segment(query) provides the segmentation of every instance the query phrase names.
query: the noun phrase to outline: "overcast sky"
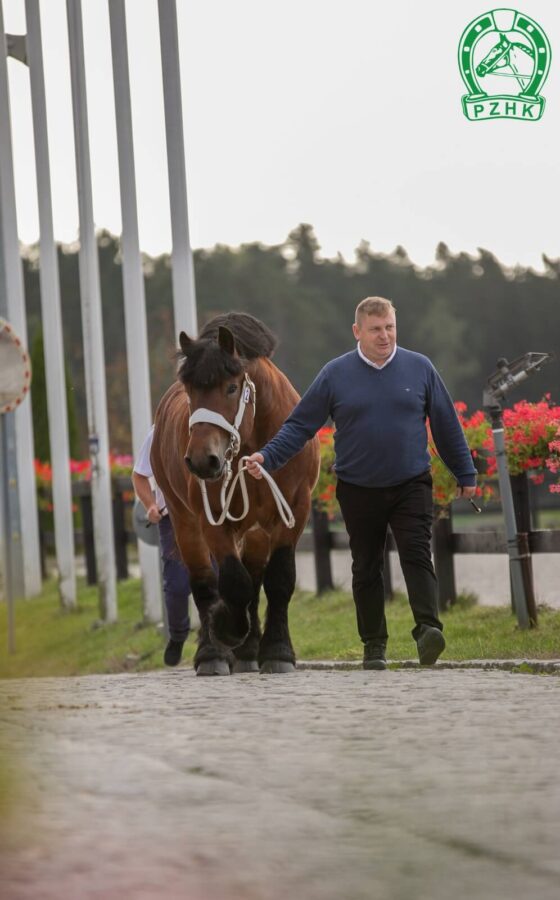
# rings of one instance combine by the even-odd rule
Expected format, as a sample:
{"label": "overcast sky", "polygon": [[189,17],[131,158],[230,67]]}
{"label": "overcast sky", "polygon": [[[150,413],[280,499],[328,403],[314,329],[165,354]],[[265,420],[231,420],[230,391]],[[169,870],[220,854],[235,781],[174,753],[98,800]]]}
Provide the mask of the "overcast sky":
{"label": "overcast sky", "polygon": [[[178,0],[191,238],[194,247],[257,241],[279,244],[300,221],[313,223],[325,256],[341,253],[349,260],[360,240],[368,240],[374,250],[389,251],[401,243],[416,263],[429,264],[441,239],[455,251],[485,246],[507,264],[521,263],[539,268],[541,253],[560,257],[560,3],[526,0],[516,7],[540,22],[552,44],[552,67],[542,93],[547,105],[541,122],[506,121],[468,122],[461,110],[461,97],[466,91],[457,68],[457,46],[465,25],[493,5],[483,0],[451,3],[447,0],[281,0]],[[171,249],[156,0],[127,0],[141,245],[151,255]],[[88,96],[96,225],[119,234],[121,226],[107,0],[83,0]],[[69,243],[77,237],[78,225],[65,0],[41,0],[56,238]],[[28,72],[22,64],[9,60],[19,233],[24,243],[37,240],[38,224]],[[25,32],[24,0],[2,0],[7,32]]]}

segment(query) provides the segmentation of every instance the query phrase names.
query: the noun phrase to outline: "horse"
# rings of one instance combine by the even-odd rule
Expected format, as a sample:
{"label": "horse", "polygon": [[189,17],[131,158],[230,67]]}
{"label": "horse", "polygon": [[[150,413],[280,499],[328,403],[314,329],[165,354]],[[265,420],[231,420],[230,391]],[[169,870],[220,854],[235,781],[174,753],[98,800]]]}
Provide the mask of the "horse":
{"label": "horse", "polygon": [[[227,675],[233,672],[285,673],[294,671],[296,662],[288,625],[288,606],[295,587],[295,547],[310,514],[311,494],[318,477],[320,454],[317,436],[272,477],[293,513],[293,524],[282,519],[266,480],[247,479],[248,512],[244,515],[242,492],[235,488],[227,517],[222,514],[223,479],[233,463],[263,447],[274,436],[300,398],[291,383],[270,359],[278,343],[269,329],[259,320],[245,313],[232,312],[211,318],[196,340],[181,331],[178,378],[161,399],[155,415],[151,460],[154,476],[164,495],[181,557],[189,570],[193,597],[201,619],[194,665],[197,675]],[[258,610],[261,585],[267,597],[266,621],[261,634]],[[204,492],[207,496],[208,516],[204,507]]]}
{"label": "horse", "polygon": [[[521,92],[526,88],[532,76],[534,69],[534,53],[531,47],[516,41],[510,41],[505,34],[500,33],[500,41],[494,45],[477,65],[475,71],[480,78],[490,75],[515,79]],[[509,68],[512,72],[508,73],[500,71],[505,68]],[[512,90],[505,93],[512,93]]]}

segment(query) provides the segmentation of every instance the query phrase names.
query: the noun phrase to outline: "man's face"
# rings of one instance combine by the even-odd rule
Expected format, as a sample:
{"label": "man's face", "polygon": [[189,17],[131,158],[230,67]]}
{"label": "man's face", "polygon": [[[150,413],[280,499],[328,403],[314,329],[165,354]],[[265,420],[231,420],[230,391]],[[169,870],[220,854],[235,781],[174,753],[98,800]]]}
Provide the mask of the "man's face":
{"label": "man's face", "polygon": [[379,365],[386,361],[393,352],[396,342],[396,319],[394,311],[390,310],[385,316],[369,315],[361,315],[358,323],[353,324],[353,335],[359,343],[362,351],[369,360]]}

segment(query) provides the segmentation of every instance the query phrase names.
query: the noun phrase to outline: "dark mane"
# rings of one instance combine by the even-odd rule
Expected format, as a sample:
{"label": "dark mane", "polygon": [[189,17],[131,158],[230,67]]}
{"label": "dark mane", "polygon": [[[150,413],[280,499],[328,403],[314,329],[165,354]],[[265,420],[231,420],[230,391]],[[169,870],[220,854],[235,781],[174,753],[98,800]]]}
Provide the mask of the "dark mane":
{"label": "dark mane", "polygon": [[[229,377],[239,375],[245,367],[247,361],[260,357],[270,357],[277,345],[276,339],[267,327],[255,317],[244,313],[232,312],[214,317],[203,328],[198,339],[192,342],[188,349],[187,355],[179,354],[183,360],[178,371],[178,378],[186,386],[211,389],[219,385]],[[218,327],[227,327],[234,336],[238,356],[234,357],[221,348],[218,343]]]}
{"label": "dark mane", "polygon": [[277,340],[270,330],[258,319],[249,314],[238,312],[231,312],[224,314],[217,315],[206,324],[199,335],[199,339],[208,338],[217,341],[219,326],[227,327],[233,333],[238,353],[246,359],[253,359],[259,357],[271,357],[277,345]]}

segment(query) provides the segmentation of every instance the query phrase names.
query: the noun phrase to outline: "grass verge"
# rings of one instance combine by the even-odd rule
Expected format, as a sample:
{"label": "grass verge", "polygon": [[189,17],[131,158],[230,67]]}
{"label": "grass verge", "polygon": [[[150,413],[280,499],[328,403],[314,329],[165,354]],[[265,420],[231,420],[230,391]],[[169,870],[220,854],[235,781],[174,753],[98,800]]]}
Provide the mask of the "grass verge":
{"label": "grass verge", "polygon": [[[118,593],[119,622],[113,625],[98,625],[97,589],[80,585],[78,610],[71,613],[60,611],[56,583],[48,581],[40,597],[16,602],[16,654],[7,654],[7,627],[6,604],[0,603],[0,677],[52,676],[151,670],[162,667],[163,638],[152,625],[144,626],[141,621],[141,590],[139,580],[130,580],[120,583]],[[447,647],[442,659],[453,660],[482,659],[552,659],[560,656],[560,611],[541,609],[538,629],[520,631],[508,608],[473,606],[467,598],[443,615]],[[318,597],[310,593],[296,592],[290,606],[290,622],[292,637],[298,658],[348,660],[361,659],[362,648],[357,634],[353,604],[349,593],[334,592]],[[388,656],[393,660],[416,659],[416,648],[410,633],[414,621],[406,599],[402,595],[386,606],[389,635]],[[191,637],[185,646],[184,659],[188,664],[194,655],[195,643]]]}

